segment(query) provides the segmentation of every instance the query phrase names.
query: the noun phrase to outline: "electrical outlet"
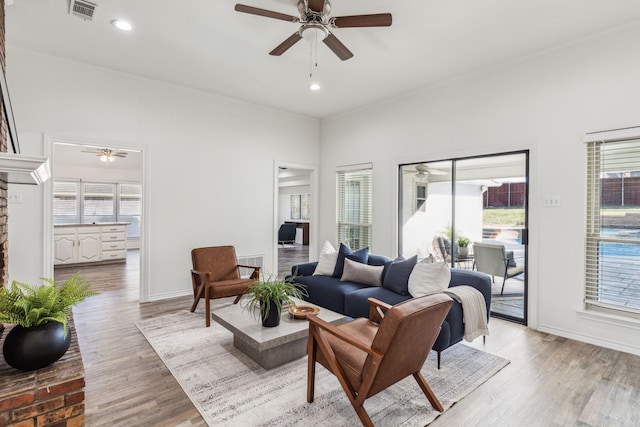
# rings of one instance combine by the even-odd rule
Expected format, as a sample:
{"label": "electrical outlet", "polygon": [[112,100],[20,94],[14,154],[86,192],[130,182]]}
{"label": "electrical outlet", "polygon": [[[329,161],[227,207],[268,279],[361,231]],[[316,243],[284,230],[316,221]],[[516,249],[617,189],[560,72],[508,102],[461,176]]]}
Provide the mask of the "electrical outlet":
{"label": "electrical outlet", "polygon": [[22,191],[14,190],[9,190],[8,193],[7,197],[8,203],[22,203]]}
{"label": "electrical outlet", "polygon": [[543,206],[548,207],[559,207],[560,205],[560,197],[558,196],[548,196],[543,198]]}

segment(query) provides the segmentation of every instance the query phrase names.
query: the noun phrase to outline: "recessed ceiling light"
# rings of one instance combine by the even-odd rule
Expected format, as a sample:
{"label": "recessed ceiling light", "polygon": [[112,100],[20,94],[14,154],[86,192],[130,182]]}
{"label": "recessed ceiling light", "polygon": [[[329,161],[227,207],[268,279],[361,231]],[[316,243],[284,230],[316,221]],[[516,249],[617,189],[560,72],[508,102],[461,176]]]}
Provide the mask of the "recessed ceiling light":
{"label": "recessed ceiling light", "polygon": [[312,82],[309,86],[309,89],[313,91],[317,91],[320,90],[320,84],[316,82]]}
{"label": "recessed ceiling light", "polygon": [[128,31],[132,30],[132,26],[129,22],[121,20],[115,20],[111,21],[112,25],[119,29],[124,31]]}

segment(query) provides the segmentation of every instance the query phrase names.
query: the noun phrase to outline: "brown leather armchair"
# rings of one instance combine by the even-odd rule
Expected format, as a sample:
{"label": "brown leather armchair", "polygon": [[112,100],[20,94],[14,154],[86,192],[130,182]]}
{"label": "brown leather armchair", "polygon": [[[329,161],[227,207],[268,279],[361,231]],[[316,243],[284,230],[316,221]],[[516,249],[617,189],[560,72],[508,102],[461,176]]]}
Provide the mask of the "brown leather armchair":
{"label": "brown leather armchair", "polygon": [[[191,251],[193,269],[191,270],[194,299],[190,312],[194,312],[201,298],[205,298],[206,312],[206,327],[210,326],[211,319],[210,310],[210,300],[238,295],[233,304],[238,302],[250,284],[259,279],[260,267],[243,265],[238,264],[234,246],[218,246],[197,248]],[[241,278],[239,267],[249,268],[254,270],[249,279]]]}
{"label": "brown leather armchair", "polygon": [[420,372],[452,303],[452,299],[443,294],[436,294],[408,300],[393,307],[373,298],[369,298],[370,308],[370,319],[359,318],[336,327],[312,315],[306,316],[309,321],[307,401],[312,404],[314,397],[315,366],[316,360],[336,376],[364,426],[374,426],[363,405],[365,400],[408,376],[412,375],[432,406],[441,413],[444,409]]}

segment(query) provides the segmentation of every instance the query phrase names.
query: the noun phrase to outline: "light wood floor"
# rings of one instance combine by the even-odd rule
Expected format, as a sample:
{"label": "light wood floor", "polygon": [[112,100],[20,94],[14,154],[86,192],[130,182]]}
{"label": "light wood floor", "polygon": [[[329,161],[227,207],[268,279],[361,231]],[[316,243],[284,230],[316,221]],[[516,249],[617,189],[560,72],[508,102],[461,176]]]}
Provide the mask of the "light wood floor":
{"label": "light wood floor", "polygon": [[[640,357],[533,331],[519,325],[492,318],[490,323],[491,335],[483,347],[481,338],[474,341],[473,346],[509,359],[511,364],[438,418],[431,426],[640,426]],[[86,372],[86,412],[87,426],[205,426],[204,422],[185,394],[134,324],[138,320],[190,308],[191,297],[142,304],[138,303],[138,261],[134,252],[127,264],[92,267],[56,269],[55,280],[61,280],[78,271],[102,293],[85,301],[73,310]],[[443,363],[447,363],[446,350],[443,354]]]}

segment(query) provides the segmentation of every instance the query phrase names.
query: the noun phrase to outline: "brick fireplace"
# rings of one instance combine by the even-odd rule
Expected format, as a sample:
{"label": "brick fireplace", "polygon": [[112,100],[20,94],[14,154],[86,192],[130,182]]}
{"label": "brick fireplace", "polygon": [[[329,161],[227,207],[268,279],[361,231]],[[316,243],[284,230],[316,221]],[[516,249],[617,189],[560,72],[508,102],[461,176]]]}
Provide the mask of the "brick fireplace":
{"label": "brick fireplace", "polygon": [[[29,372],[22,372],[7,365],[4,358],[0,358],[0,426],[13,427],[73,427],[85,425],[84,408],[84,368],[72,320],[70,319],[72,338],[71,347],[59,361],[45,368]],[[8,281],[8,238],[7,173],[0,173],[0,287]],[[0,0],[0,57],[5,65],[5,2]],[[0,124],[0,152],[8,152],[8,139],[7,122],[4,112],[4,108],[0,108],[1,119]],[[11,328],[8,324],[2,336],[4,338]],[[0,345],[4,343],[0,338]]]}

